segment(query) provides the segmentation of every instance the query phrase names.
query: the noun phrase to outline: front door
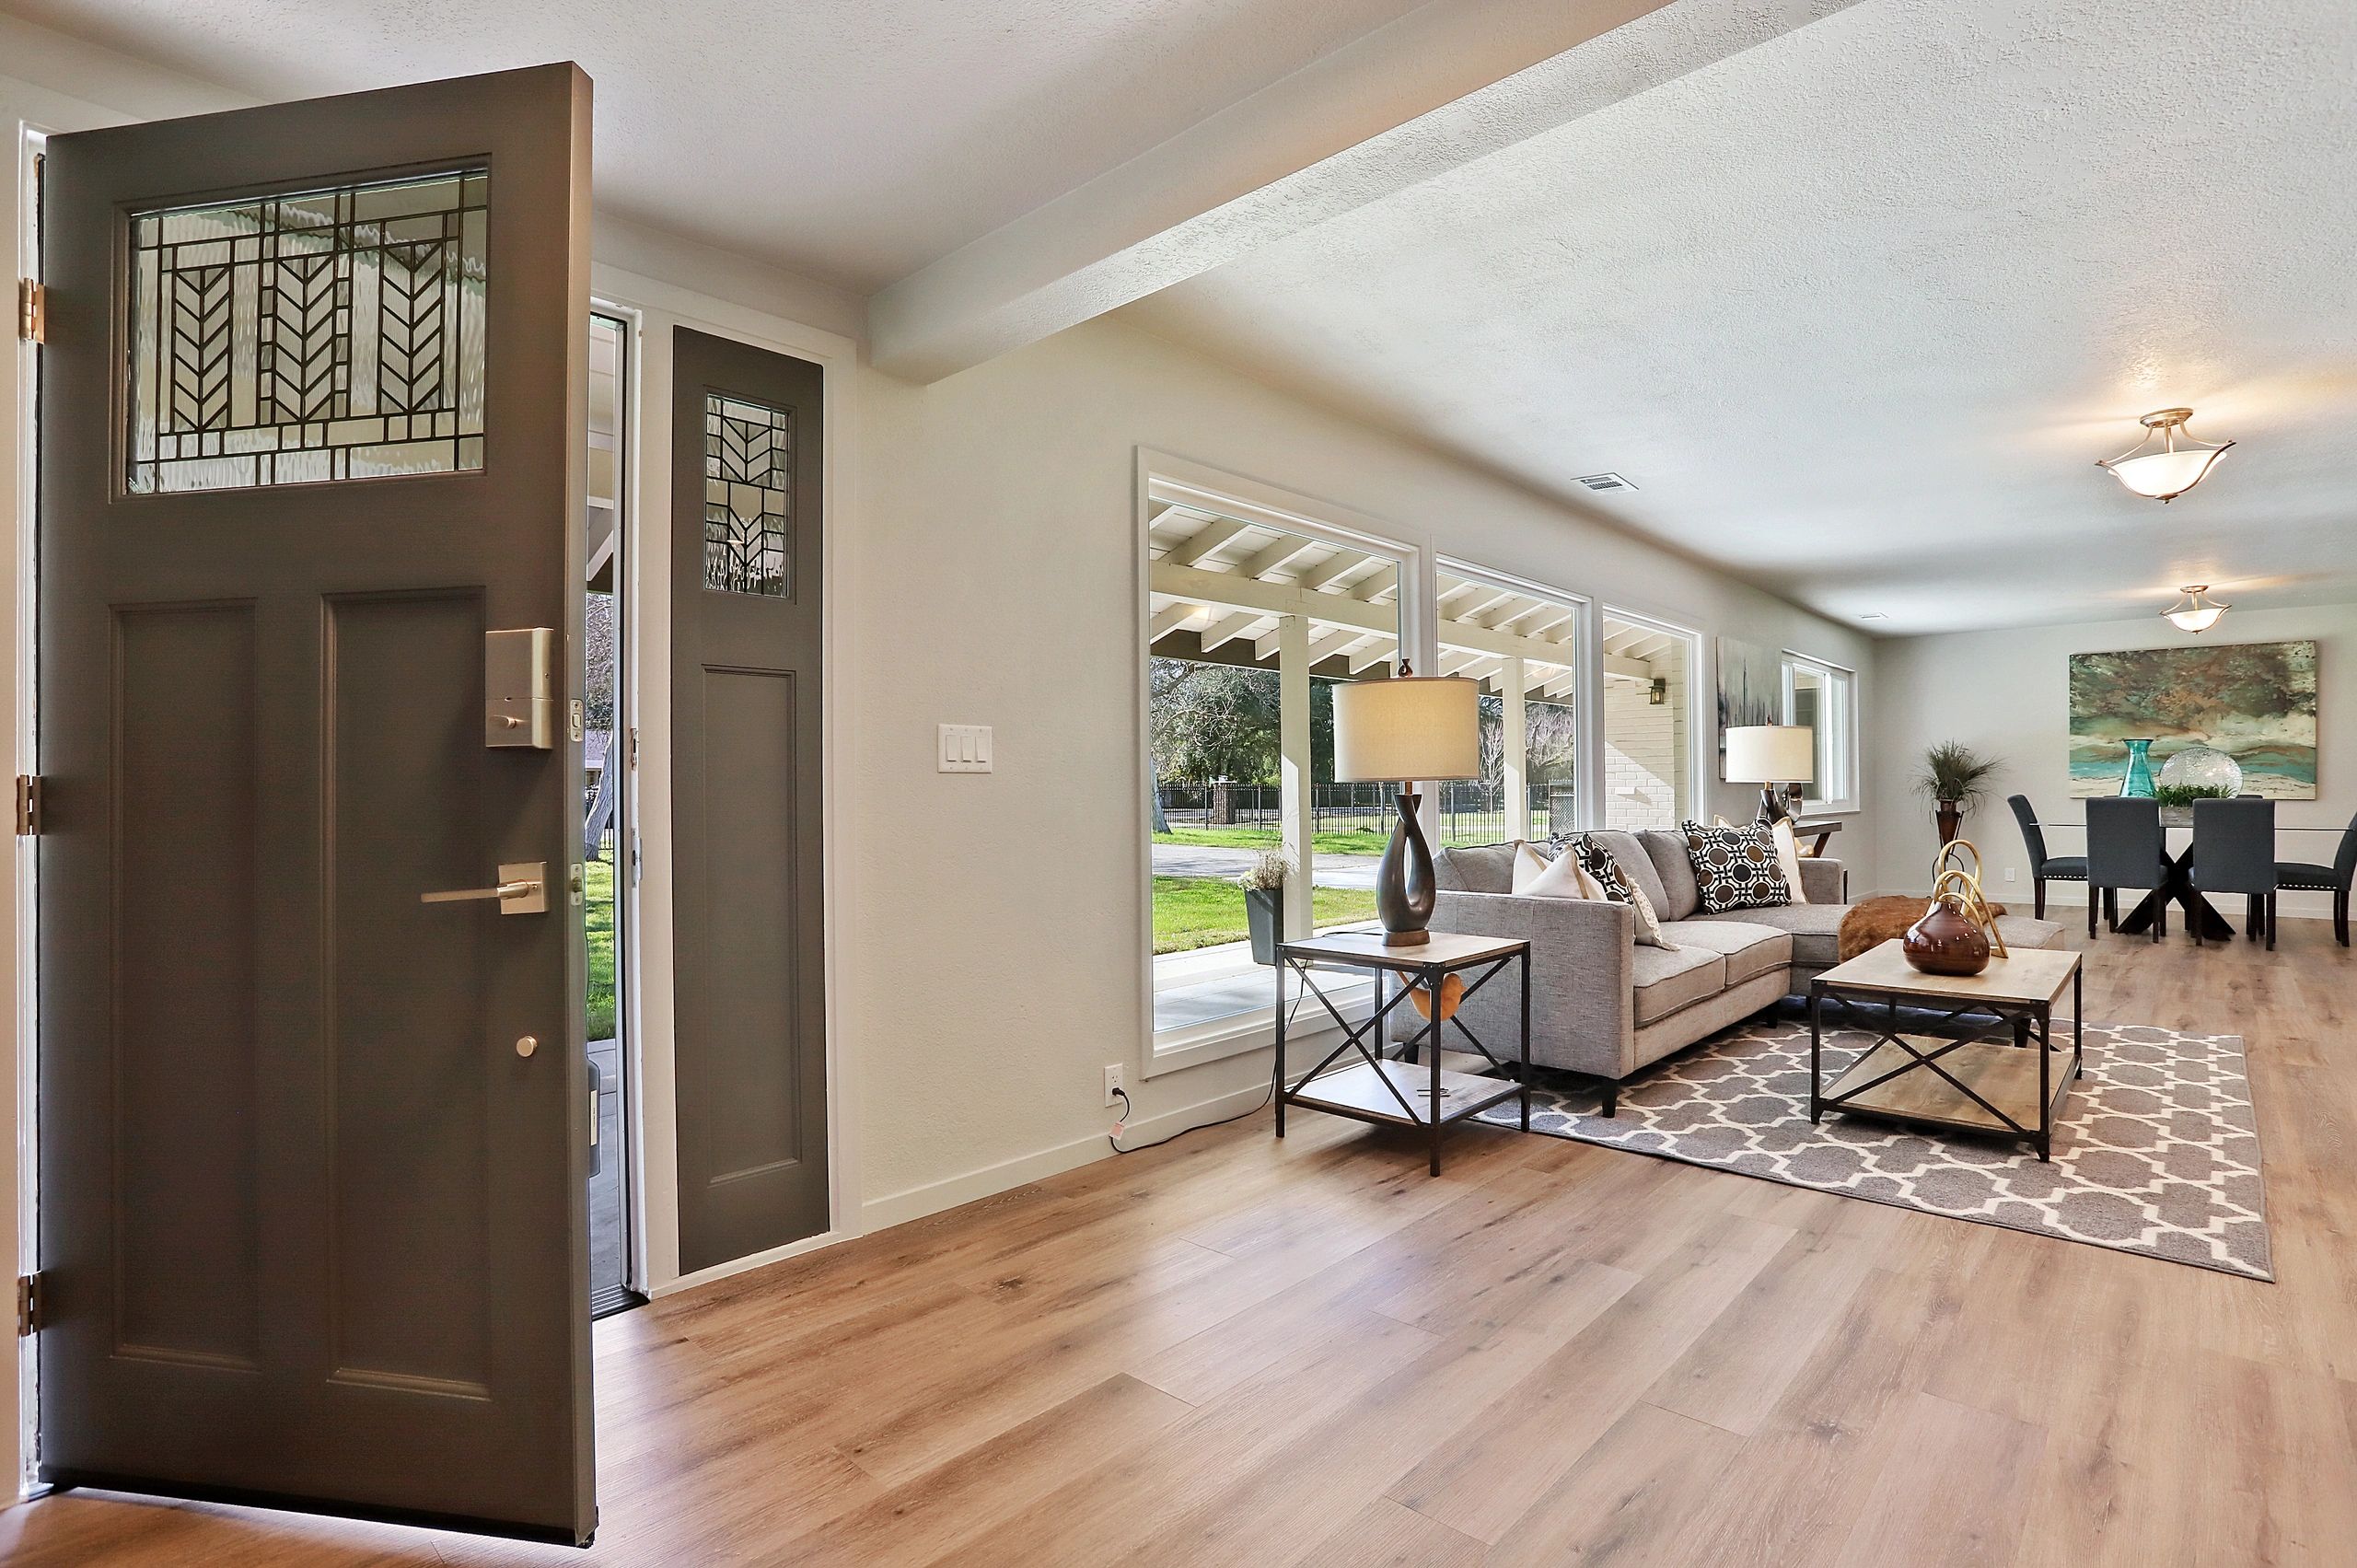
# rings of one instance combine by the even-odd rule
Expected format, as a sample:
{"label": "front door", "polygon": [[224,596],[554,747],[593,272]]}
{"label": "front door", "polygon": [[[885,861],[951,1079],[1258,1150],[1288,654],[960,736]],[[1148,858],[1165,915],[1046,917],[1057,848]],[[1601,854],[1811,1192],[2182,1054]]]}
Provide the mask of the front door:
{"label": "front door", "polygon": [[39,1055],[41,1473],[52,1481],[457,1522],[577,1541],[592,1531],[579,858],[579,544],[585,467],[589,82],[566,64],[53,138],[45,160],[39,603]]}
{"label": "front door", "polygon": [[825,1232],[830,1223],[822,916],[822,370],[807,362],[681,328],[675,329],[672,428],[673,816],[679,1268],[689,1273]]}

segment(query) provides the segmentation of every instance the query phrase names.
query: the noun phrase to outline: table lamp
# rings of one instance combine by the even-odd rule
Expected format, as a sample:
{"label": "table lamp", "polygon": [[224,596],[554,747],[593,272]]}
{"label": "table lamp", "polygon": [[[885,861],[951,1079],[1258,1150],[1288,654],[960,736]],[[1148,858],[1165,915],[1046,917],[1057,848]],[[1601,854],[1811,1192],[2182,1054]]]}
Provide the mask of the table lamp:
{"label": "table lamp", "polygon": [[1434,896],[1433,860],[1417,817],[1416,782],[1471,779],[1480,777],[1478,683],[1460,677],[1414,677],[1404,662],[1396,679],[1339,683],[1334,691],[1335,777],[1338,782],[1396,782],[1398,819],[1378,867],[1376,888],[1378,914],[1388,947],[1426,945]]}
{"label": "table lamp", "polygon": [[[1813,727],[1804,726],[1730,726],[1724,733],[1725,750],[1724,775],[1727,782],[1762,784],[1760,819],[1771,822],[1799,814],[1801,784],[1814,781],[1815,747]],[[1789,786],[1782,795],[1777,786]]]}

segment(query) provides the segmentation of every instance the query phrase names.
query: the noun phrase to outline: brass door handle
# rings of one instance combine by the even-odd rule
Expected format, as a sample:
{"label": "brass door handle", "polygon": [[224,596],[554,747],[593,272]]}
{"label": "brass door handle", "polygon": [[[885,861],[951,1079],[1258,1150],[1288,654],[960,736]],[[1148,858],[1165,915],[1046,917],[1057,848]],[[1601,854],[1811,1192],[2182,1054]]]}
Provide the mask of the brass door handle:
{"label": "brass door handle", "polygon": [[499,882],[493,887],[421,893],[420,900],[424,904],[482,900],[497,900],[503,915],[542,913],[547,908],[545,862],[503,864],[498,867]]}

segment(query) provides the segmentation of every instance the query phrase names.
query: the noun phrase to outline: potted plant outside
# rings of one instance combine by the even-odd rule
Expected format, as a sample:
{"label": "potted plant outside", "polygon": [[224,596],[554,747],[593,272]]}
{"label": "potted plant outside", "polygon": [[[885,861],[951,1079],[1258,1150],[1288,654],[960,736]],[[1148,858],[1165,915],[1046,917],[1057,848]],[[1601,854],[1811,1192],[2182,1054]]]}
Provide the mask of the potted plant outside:
{"label": "potted plant outside", "polygon": [[1236,878],[1244,890],[1251,957],[1258,965],[1273,966],[1277,961],[1277,946],[1284,937],[1284,890],[1290,873],[1290,862],[1282,850],[1273,848],[1262,851],[1250,867]]}
{"label": "potted plant outside", "polygon": [[1958,837],[1964,817],[1989,794],[1988,783],[2000,765],[1996,760],[1985,758],[1970,748],[1954,740],[1928,747],[1914,784],[1916,792],[1935,803],[1934,818],[1943,847]]}

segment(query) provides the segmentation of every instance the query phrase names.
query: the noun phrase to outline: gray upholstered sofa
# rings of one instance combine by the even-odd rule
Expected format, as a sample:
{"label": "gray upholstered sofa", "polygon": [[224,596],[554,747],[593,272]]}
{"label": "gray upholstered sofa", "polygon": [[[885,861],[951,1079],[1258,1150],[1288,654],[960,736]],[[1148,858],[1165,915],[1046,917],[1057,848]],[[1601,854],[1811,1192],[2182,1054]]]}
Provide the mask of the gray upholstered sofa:
{"label": "gray upholstered sofa", "polygon": [[[1848,910],[1844,870],[1839,860],[1803,859],[1801,884],[1810,902],[1716,914],[1704,912],[1682,833],[1601,831],[1595,836],[1651,900],[1673,950],[1635,943],[1635,912],[1617,902],[1512,896],[1513,843],[1437,851],[1434,930],[1531,941],[1531,1053],[1534,1063],[1605,1080],[1606,1115],[1615,1113],[1618,1081],[1795,993],[1805,993],[1810,977],[1835,963],[1840,921]],[[1468,1027],[1503,1060],[1513,1053],[1519,995],[1509,976],[1467,998],[1461,1016]],[[2009,947],[2061,946],[2060,924],[2008,914],[1999,927]],[[1411,1039],[1421,1021],[1411,1016],[1393,1027],[1396,1038]]]}

